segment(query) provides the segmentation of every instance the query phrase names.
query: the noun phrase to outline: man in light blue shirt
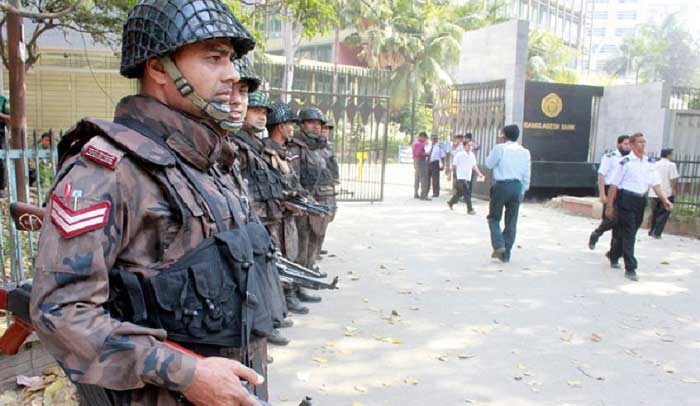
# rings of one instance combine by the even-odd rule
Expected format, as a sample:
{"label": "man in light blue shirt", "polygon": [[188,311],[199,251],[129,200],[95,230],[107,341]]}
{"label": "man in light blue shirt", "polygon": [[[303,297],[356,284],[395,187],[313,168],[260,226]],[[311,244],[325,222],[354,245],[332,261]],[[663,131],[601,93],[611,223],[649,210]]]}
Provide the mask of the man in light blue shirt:
{"label": "man in light blue shirt", "polygon": [[444,168],[445,152],[443,148],[443,143],[438,142],[438,135],[434,133],[431,137],[431,145],[429,153],[429,164],[428,169],[430,182],[433,192],[432,197],[435,198],[439,197],[440,187],[440,173]]}
{"label": "man in light blue shirt", "polygon": [[[517,143],[520,131],[517,125],[509,125],[504,128],[498,144],[492,150],[488,156],[485,163],[492,173],[495,183],[491,188],[489,213],[487,217],[489,225],[493,250],[492,258],[498,259],[504,262],[509,262],[516,235],[517,222],[520,203],[525,193],[530,188],[530,152]],[[504,229],[502,231],[500,224],[505,207]]]}

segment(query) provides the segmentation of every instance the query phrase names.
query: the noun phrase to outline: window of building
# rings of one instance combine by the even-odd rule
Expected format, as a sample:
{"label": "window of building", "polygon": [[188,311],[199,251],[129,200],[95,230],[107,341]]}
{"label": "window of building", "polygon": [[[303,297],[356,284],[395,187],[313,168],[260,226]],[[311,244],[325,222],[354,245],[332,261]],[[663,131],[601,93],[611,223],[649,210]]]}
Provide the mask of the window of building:
{"label": "window of building", "polygon": [[615,35],[618,37],[624,37],[635,32],[633,28],[617,28],[615,31]]}
{"label": "window of building", "polygon": [[594,27],[591,32],[591,35],[595,37],[605,37],[607,33],[607,29],[604,27]]}
{"label": "window of building", "polygon": [[605,71],[608,64],[608,60],[597,60],[595,64],[595,70],[598,71]]}
{"label": "window of building", "polygon": [[617,19],[622,20],[636,20],[637,16],[637,15],[636,11],[618,11],[617,14]]}
{"label": "window of building", "polygon": [[592,17],[593,19],[602,20],[608,19],[608,12],[606,11],[595,11],[592,13]]}
{"label": "window of building", "polygon": [[618,49],[617,45],[613,44],[605,44],[600,47],[599,50],[600,53],[605,53],[612,54],[617,53]]}

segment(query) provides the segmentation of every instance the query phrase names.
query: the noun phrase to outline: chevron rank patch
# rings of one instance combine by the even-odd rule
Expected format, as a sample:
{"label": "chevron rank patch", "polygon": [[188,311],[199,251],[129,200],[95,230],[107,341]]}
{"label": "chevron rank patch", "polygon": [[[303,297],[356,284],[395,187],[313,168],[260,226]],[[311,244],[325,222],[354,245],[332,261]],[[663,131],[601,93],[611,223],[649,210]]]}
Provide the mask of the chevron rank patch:
{"label": "chevron rank patch", "polygon": [[52,193],[51,198],[51,210],[50,215],[52,222],[58,229],[65,238],[71,238],[105,226],[108,221],[111,205],[110,201],[103,201],[91,206],[77,210],[72,209],[65,204],[56,193]]}

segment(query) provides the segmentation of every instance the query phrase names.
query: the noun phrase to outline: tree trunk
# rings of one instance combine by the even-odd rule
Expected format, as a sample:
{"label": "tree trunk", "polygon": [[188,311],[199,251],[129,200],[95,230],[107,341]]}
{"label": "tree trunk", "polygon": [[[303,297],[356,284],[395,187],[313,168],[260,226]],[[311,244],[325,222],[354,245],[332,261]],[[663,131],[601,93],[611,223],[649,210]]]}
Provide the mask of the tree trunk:
{"label": "tree trunk", "polygon": [[[13,13],[7,13],[7,24],[9,68],[9,83],[11,111],[10,127],[11,131],[11,141],[10,145],[12,149],[24,149],[26,142],[27,121],[25,107],[25,65],[22,53],[19,49],[24,49],[24,35],[22,22],[23,18]],[[27,179],[25,169],[21,159],[14,160],[17,201],[28,202],[27,192],[25,186]],[[21,7],[18,0],[13,0],[9,3],[17,9]],[[8,177],[8,183],[12,181]]]}
{"label": "tree trunk", "polygon": [[415,84],[413,79],[414,75],[412,70],[411,73],[411,85],[410,83],[411,102],[411,144],[413,144],[415,137],[416,110],[416,91]]}
{"label": "tree trunk", "polygon": [[337,73],[338,67],[339,51],[340,39],[339,41],[340,33],[340,28],[336,25],[335,29],[335,33],[333,53],[333,76],[332,91],[335,95],[338,91],[338,71]]}
{"label": "tree trunk", "polygon": [[287,18],[282,21],[282,29],[285,63],[283,81],[283,89],[285,92],[282,96],[282,100],[288,103],[291,99],[291,91],[293,87],[294,73],[294,57],[298,47],[295,32],[295,23]]}

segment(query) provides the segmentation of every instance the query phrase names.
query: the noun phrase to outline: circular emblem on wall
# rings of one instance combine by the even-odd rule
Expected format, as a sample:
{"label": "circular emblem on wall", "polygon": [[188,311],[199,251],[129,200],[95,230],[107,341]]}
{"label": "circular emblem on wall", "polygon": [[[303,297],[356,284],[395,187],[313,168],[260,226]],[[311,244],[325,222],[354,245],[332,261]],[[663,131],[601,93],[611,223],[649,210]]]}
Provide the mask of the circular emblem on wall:
{"label": "circular emblem on wall", "polygon": [[545,115],[550,118],[556,118],[562,112],[563,108],[563,101],[560,96],[554,93],[550,93],[542,99],[542,110]]}

